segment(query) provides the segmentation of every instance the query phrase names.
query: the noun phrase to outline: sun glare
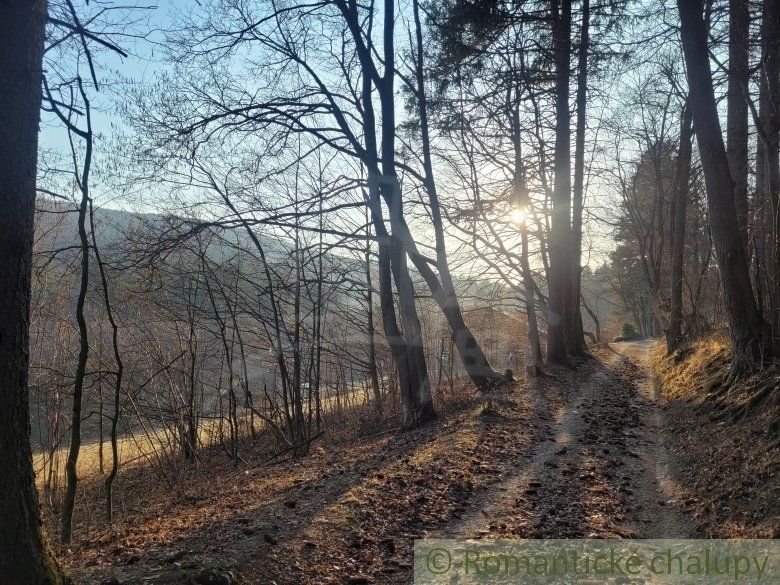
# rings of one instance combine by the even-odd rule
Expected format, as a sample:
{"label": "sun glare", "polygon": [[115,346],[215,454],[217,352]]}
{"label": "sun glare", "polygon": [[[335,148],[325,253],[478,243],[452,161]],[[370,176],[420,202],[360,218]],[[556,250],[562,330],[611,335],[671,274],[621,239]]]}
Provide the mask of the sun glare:
{"label": "sun glare", "polygon": [[516,224],[520,224],[524,222],[526,215],[523,209],[516,209],[511,212],[510,217],[511,215],[511,221]]}

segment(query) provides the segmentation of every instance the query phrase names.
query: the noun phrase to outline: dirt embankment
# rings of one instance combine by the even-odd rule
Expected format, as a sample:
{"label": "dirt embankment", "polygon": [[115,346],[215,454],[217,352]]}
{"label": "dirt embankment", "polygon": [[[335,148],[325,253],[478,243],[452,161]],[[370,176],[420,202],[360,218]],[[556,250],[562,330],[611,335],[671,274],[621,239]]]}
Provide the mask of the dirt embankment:
{"label": "dirt embankment", "polygon": [[778,438],[778,421],[780,417],[780,372],[773,366],[747,380],[726,388],[730,351],[728,341],[720,338],[710,338],[695,343],[671,356],[665,356],[665,344],[659,343],[651,350],[650,360],[659,383],[664,425],[668,429],[672,468],[685,492],[682,508],[696,520],[698,530],[708,538],[780,538],[780,442]]}

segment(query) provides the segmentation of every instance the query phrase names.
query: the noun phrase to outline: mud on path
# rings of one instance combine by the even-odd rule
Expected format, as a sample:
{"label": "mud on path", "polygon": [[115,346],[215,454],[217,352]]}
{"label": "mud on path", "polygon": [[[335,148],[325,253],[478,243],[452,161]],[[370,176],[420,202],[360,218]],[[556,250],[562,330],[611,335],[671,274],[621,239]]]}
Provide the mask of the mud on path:
{"label": "mud on path", "polygon": [[460,410],[446,410],[437,421],[410,432],[361,440],[343,448],[329,448],[288,466],[256,470],[159,503],[158,509],[129,519],[126,527],[91,535],[66,560],[79,583],[100,583],[112,577],[122,585],[189,583],[203,567],[231,573],[230,583],[409,583],[414,538],[576,538],[695,537],[691,521],[679,511],[680,492],[668,470],[663,430],[653,382],[645,365],[649,344],[625,343],[597,351],[597,357],[573,369],[552,367],[544,377],[507,388],[488,403],[478,398]]}

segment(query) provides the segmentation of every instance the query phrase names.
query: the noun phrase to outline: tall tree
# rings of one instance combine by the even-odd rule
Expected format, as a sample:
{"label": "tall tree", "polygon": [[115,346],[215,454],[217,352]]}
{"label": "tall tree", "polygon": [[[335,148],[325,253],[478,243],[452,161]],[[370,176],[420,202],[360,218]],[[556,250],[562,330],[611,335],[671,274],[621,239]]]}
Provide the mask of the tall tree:
{"label": "tall tree", "polygon": [[771,242],[772,258],[769,264],[772,273],[771,292],[771,302],[772,316],[770,321],[773,327],[773,336],[775,340],[780,339],[780,4],[775,0],[764,0],[761,33],[762,38],[760,99],[761,107],[761,131],[759,135],[763,143],[762,185],[766,193],[765,197],[770,203],[767,210],[771,209],[772,218],[772,238]]}
{"label": "tall tree", "polygon": [[62,573],[46,543],[42,530],[31,454],[28,380],[31,273],[39,119],[40,113],[43,46],[47,9],[45,0],[9,0],[0,4],[0,80],[4,89],[0,94],[0,428],[0,514],[0,581],[7,583],[61,584],[69,581]]}
{"label": "tall tree", "polygon": [[578,59],[576,98],[576,118],[573,195],[572,206],[572,231],[571,276],[568,285],[570,289],[569,297],[571,320],[568,335],[568,350],[575,355],[585,354],[585,348],[581,309],[581,278],[582,268],[581,264],[585,174],[585,137],[586,125],[588,56],[590,41],[590,0],[582,0],[582,18]]}
{"label": "tall tree", "polygon": [[748,105],[746,95],[748,80],[748,63],[750,14],[747,0],[730,0],[729,9],[729,48],[727,104],[727,151],[730,172],[734,181],[734,195],[743,246],[747,244],[748,204],[747,194],[748,186]]}
{"label": "tall tree", "polygon": [[439,305],[451,329],[451,335],[469,377],[479,388],[486,389],[502,380],[502,376],[491,366],[485,353],[465,321],[450,270],[445,240],[441,209],[434,172],[431,151],[428,117],[428,108],[425,85],[424,49],[419,4],[417,0],[413,0],[413,9],[415,25],[415,91],[418,103],[424,176],[423,183],[429,199],[431,215],[435,236],[436,264],[440,277],[440,283],[426,261],[418,254],[411,254],[411,258],[428,285],[434,298]]}
{"label": "tall tree", "polygon": [[704,173],[710,217],[710,228],[719,267],[727,318],[729,322],[733,351],[731,368],[732,376],[739,376],[753,371],[761,365],[767,350],[764,337],[764,325],[753,295],[746,253],[740,236],[734,192],[734,181],[730,172],[716,104],[707,41],[707,29],[703,16],[703,0],[677,0],[681,23],[681,36],[689,88],[689,100]]}
{"label": "tall tree", "polygon": [[75,314],[79,335],[79,350],[74,380],[72,404],[71,437],[66,466],[66,474],[67,482],[61,518],[61,531],[60,536],[63,543],[70,543],[72,534],[72,519],[75,503],[78,481],[77,466],[81,445],[82,406],[90,344],[85,313],[85,305],[89,287],[89,278],[91,247],[88,235],[87,223],[90,199],[89,189],[90,173],[92,162],[93,140],[91,121],[91,107],[79,77],[77,84],[82,97],[87,126],[87,130],[81,130],[61,113],[57,104],[53,108],[69,131],[82,138],[85,144],[85,154],[83,164],[79,171],[74,143],[71,139],[71,146],[73,157],[75,182],[81,194],[77,221],[80,250],[80,269],[79,290],[75,310]]}
{"label": "tall tree", "polygon": [[553,206],[549,242],[550,268],[548,312],[548,332],[547,355],[550,363],[567,363],[568,334],[571,318],[570,312],[572,288],[569,282],[571,275],[570,267],[571,215],[571,166],[569,90],[570,82],[571,20],[571,1],[552,0],[553,51],[555,63],[555,109],[556,115],[555,134]]}
{"label": "tall tree", "polygon": [[398,294],[398,306],[406,342],[407,366],[412,375],[408,390],[409,394],[404,402],[404,418],[407,425],[423,422],[435,416],[423,346],[422,330],[415,302],[415,291],[407,261],[407,247],[412,240],[404,220],[403,195],[398,175],[395,154],[396,129],[394,84],[395,80],[395,32],[396,10],[394,0],[384,0],[383,39],[384,75],[375,83],[380,100],[381,120],[381,176],[375,175],[374,179],[382,182],[379,190],[388,208],[392,236],[390,246],[391,267]]}
{"label": "tall tree", "polygon": [[520,261],[523,281],[524,299],[528,329],[528,342],[530,349],[530,357],[529,372],[535,376],[540,373],[543,359],[539,335],[539,330],[536,312],[536,299],[535,288],[529,260],[529,241],[527,217],[530,207],[530,201],[523,158],[519,109],[520,99],[520,88],[516,86],[514,93],[511,87],[508,92],[507,107],[510,113],[509,117],[513,149],[514,153],[513,184],[515,195],[521,214],[518,228],[521,236],[521,254]]}
{"label": "tall tree", "polygon": [[[380,304],[384,332],[395,360],[402,400],[404,425],[411,426],[436,417],[423,347],[422,331],[414,298],[415,294],[407,259],[407,252],[413,241],[403,217],[403,195],[398,177],[395,156],[395,141],[396,137],[394,92],[395,62],[394,30],[395,22],[395,4],[393,0],[384,0],[383,43],[384,73],[380,76],[372,56],[370,35],[364,37],[361,32],[357,3],[339,4],[340,11],[353,35],[362,72],[361,97],[363,112],[364,146],[361,159],[368,172],[368,205],[378,240],[379,255],[378,259]],[[377,121],[373,103],[374,88],[379,97],[381,140],[377,137]],[[381,199],[385,202],[389,211],[390,229],[389,233],[382,214]],[[393,281],[396,286],[401,327],[398,325],[393,294]],[[369,32],[374,14],[372,10],[369,14]],[[349,133],[347,125],[339,121],[345,133]]]}
{"label": "tall tree", "polygon": [[685,104],[681,121],[680,143],[677,160],[673,206],[672,250],[671,259],[671,285],[669,326],[666,333],[667,343],[667,352],[671,353],[676,349],[680,341],[682,331],[683,309],[683,270],[685,235],[686,213],[688,202],[688,192],[690,181],[692,140],[692,118],[690,108]]}

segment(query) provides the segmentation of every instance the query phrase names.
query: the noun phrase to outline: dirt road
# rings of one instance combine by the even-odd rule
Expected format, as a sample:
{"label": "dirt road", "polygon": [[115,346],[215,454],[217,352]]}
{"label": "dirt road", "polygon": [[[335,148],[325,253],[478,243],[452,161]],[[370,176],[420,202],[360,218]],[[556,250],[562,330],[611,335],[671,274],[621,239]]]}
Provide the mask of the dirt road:
{"label": "dirt road", "polygon": [[578,383],[568,404],[558,409],[545,437],[535,445],[529,464],[518,468],[518,472],[500,482],[473,502],[463,517],[437,530],[437,536],[459,538],[491,538],[505,536],[536,538],[595,538],[628,537],[633,538],[690,537],[694,535],[692,524],[678,509],[679,490],[669,472],[656,388],[646,365],[647,355],[652,342],[615,343],[610,354],[592,374]]}

